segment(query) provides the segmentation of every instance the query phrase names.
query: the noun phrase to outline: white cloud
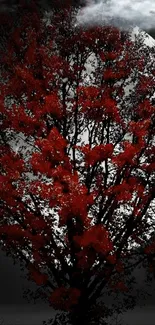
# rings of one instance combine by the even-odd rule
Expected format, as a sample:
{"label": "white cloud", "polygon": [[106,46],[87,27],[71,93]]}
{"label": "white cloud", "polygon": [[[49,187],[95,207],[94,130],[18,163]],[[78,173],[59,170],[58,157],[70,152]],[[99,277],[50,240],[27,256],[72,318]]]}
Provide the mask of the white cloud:
{"label": "white cloud", "polygon": [[86,1],[86,5],[83,9],[79,11],[77,18],[78,23],[92,23],[105,25],[110,24],[126,29],[133,27],[137,25],[141,28],[147,30],[155,27],[155,0],[101,0],[95,1]]}

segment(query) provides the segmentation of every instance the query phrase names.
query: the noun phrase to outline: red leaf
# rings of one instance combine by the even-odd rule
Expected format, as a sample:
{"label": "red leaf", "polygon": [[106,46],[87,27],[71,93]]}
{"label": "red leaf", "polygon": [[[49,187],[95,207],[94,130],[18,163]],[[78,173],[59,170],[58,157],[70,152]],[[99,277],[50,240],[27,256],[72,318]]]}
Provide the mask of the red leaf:
{"label": "red leaf", "polygon": [[30,274],[30,278],[39,286],[46,284],[46,283],[48,279],[48,275],[46,274],[44,274],[37,270],[35,268],[33,265],[30,265],[29,268]]}
{"label": "red leaf", "polygon": [[80,291],[76,288],[70,288],[60,287],[53,291],[53,292],[50,297],[49,300],[52,305],[55,309],[58,309],[68,311],[72,308],[72,306],[77,304],[80,296]]}
{"label": "red leaf", "polygon": [[113,249],[113,245],[110,239],[109,240],[108,232],[104,226],[98,225],[99,226],[94,226],[90,227],[87,231],[85,231],[82,237],[75,237],[75,240],[80,243],[80,246],[86,247],[90,245],[98,252],[102,253],[103,254],[107,254],[107,252],[109,252]]}

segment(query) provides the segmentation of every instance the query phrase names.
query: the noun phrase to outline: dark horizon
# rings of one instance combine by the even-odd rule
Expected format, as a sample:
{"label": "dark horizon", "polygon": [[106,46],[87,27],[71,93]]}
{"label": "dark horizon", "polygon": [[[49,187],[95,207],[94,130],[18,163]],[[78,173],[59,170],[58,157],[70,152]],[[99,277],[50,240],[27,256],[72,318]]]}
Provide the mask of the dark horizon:
{"label": "dark horizon", "polygon": [[[33,300],[29,303],[23,296],[24,289],[29,289],[33,291],[38,288],[36,284],[26,278],[27,272],[25,267],[25,271],[21,270],[21,265],[18,261],[14,266],[13,258],[10,256],[6,256],[6,253],[0,249],[0,275],[1,273],[0,280],[0,305],[9,305],[13,304],[22,305],[33,305]],[[133,288],[133,294],[136,295],[136,288],[141,291],[144,289],[151,293],[151,297],[147,297],[146,304],[151,305],[155,305],[155,280],[153,279],[151,284],[145,284],[144,279],[145,281],[146,275],[146,271],[142,266],[140,269],[136,268],[133,273],[136,279],[137,284]],[[37,305],[49,306],[41,298],[36,301]],[[106,302],[111,304],[111,299],[108,297],[106,297]],[[140,297],[140,303],[143,302],[143,297]]]}

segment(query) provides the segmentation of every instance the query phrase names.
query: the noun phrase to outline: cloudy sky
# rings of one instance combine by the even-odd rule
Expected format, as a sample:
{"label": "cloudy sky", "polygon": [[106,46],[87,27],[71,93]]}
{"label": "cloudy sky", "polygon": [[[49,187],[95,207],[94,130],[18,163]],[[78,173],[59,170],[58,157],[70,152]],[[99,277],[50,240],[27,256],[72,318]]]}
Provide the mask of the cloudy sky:
{"label": "cloudy sky", "polygon": [[93,22],[101,24],[105,24],[112,23],[117,26],[124,28],[128,28],[129,27],[138,25],[140,28],[148,30],[155,27],[155,0],[85,0],[85,7],[80,11],[78,16],[78,20],[82,22],[84,21],[88,23]]}

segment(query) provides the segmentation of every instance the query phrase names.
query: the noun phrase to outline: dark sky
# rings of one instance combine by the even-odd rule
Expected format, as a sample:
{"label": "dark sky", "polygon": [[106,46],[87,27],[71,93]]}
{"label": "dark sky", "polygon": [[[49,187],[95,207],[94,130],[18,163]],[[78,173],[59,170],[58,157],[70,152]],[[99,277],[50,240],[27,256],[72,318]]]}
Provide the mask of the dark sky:
{"label": "dark sky", "polygon": [[[3,251],[0,251],[0,305],[5,304],[28,304],[28,303],[23,297],[23,287],[28,288],[26,289],[31,288],[32,290],[37,287],[34,282],[28,281],[26,278],[26,272],[21,271],[20,265],[19,263],[14,265],[13,263],[13,259],[5,254]],[[137,283],[136,288],[140,289],[141,290],[145,288],[149,288],[147,289],[151,294],[151,298],[150,296],[147,300],[148,304],[155,304],[155,280],[152,282],[151,287],[146,287],[145,282],[144,284],[145,276],[145,271],[142,267],[141,269],[136,269],[134,273],[135,277],[136,275]],[[111,298],[107,297],[106,300],[109,303],[111,303]],[[45,304],[41,300],[36,303],[40,304],[40,303],[44,305]],[[134,292],[136,295],[136,292],[133,285],[133,287]],[[141,298],[140,301],[142,300]]]}
{"label": "dark sky", "polygon": [[23,278],[23,275],[27,276],[26,275],[26,271],[25,274],[21,271],[19,263],[15,265],[13,263],[13,259],[5,254],[3,251],[0,251],[0,305],[3,304],[22,304],[27,303],[22,296],[23,290],[23,286],[26,286],[27,288],[31,287],[32,289],[36,285],[32,283]]}
{"label": "dark sky", "polygon": [[[27,272],[25,268],[25,271],[21,270],[21,266],[19,262],[17,262],[14,266],[14,262],[13,260],[10,256],[6,256],[5,251],[4,253],[1,249],[0,252],[0,305],[5,304],[29,304],[25,298],[23,298],[23,295],[24,289],[29,289],[34,290],[38,288],[36,284],[34,282],[27,280],[26,275],[27,277]],[[40,299],[36,301],[39,304],[45,304],[43,300]],[[33,304],[33,301],[29,303]]]}

